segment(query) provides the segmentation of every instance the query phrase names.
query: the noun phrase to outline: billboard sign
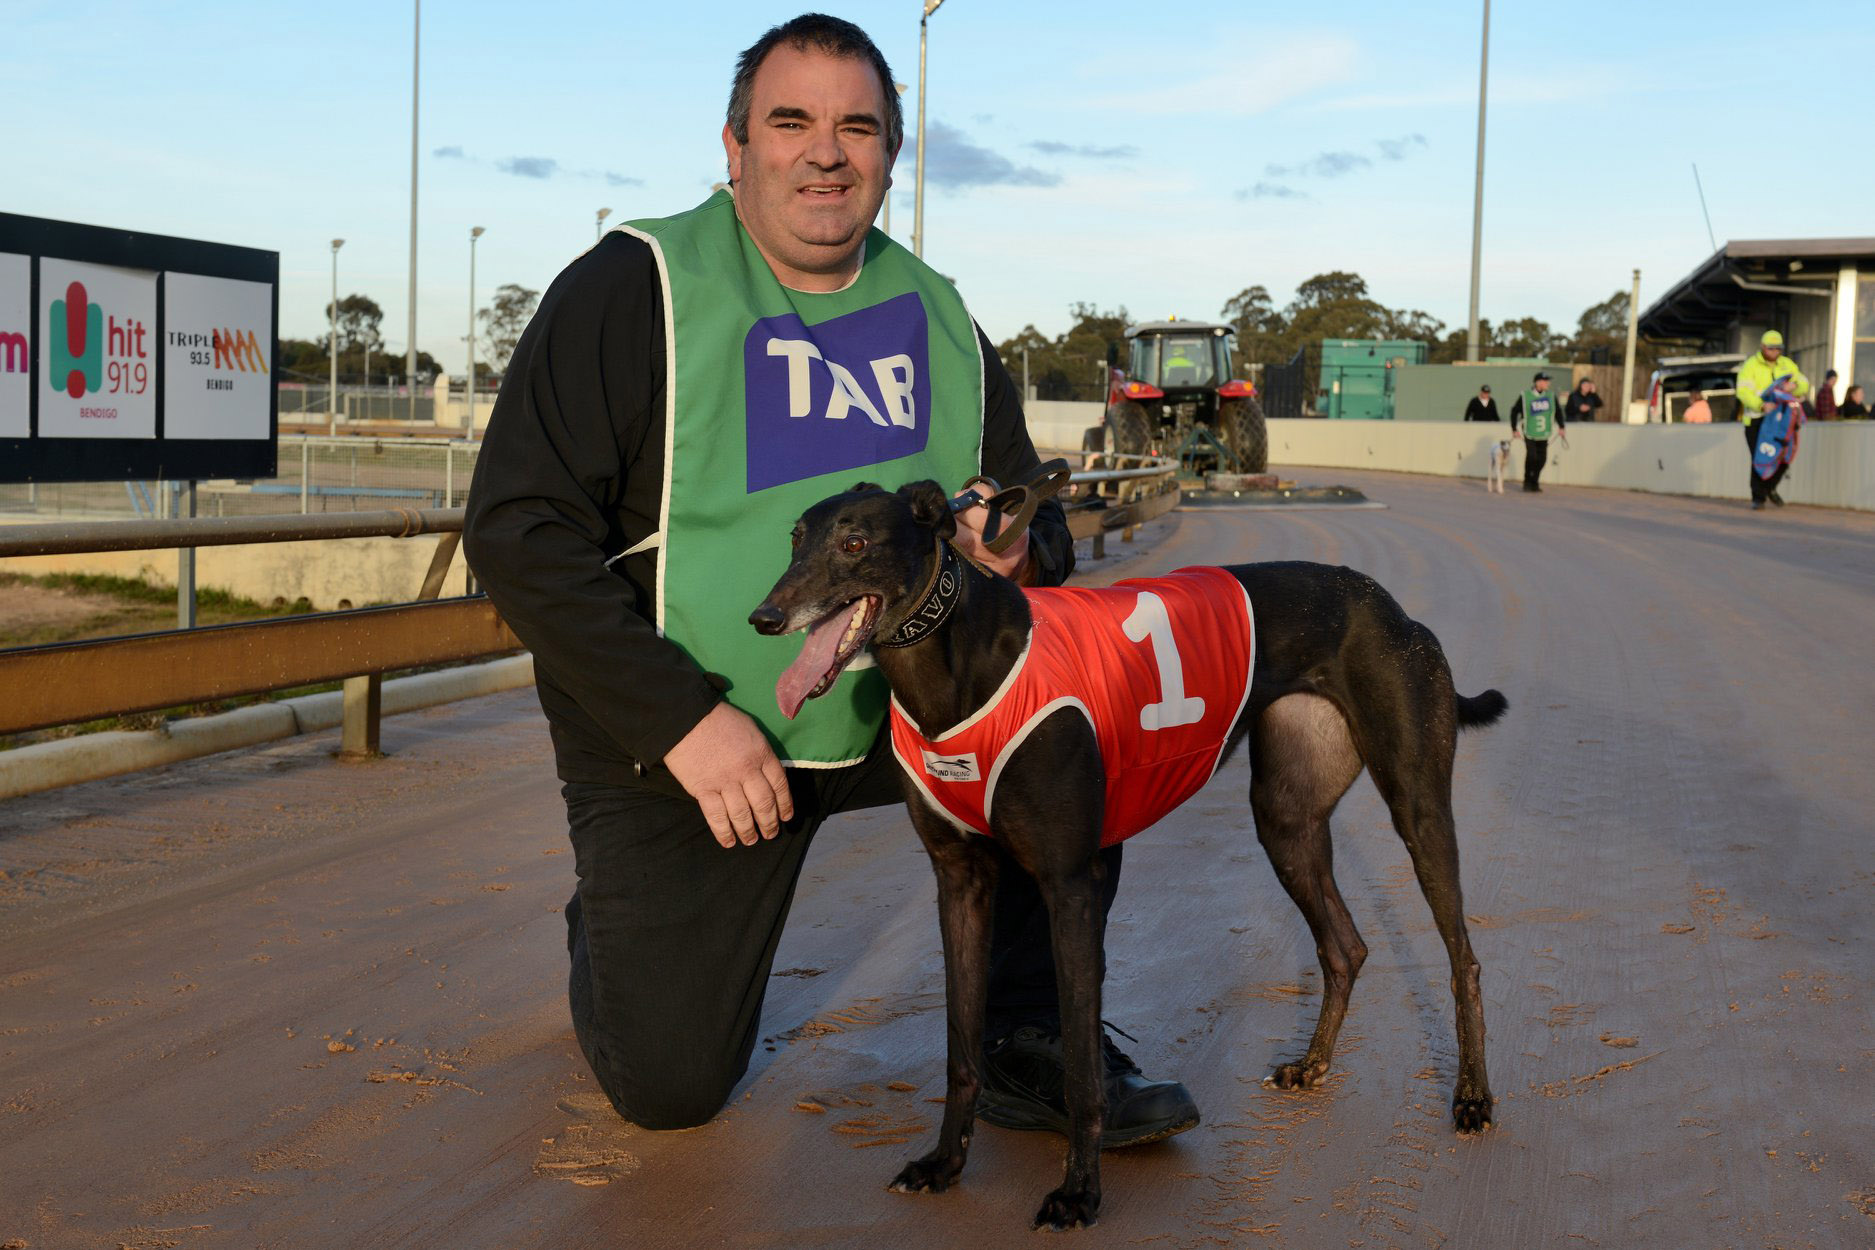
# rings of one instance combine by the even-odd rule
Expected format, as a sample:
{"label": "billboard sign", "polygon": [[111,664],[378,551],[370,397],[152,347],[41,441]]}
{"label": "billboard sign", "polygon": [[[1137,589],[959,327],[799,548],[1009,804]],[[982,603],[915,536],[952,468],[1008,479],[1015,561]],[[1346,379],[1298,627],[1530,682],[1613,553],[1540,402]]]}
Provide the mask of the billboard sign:
{"label": "billboard sign", "polygon": [[276,468],[277,402],[275,389],[278,253],[0,213],[0,482],[273,476]]}
{"label": "billboard sign", "polygon": [[31,387],[31,341],[29,334],[32,318],[31,257],[0,252],[0,440],[26,438],[30,435]]}

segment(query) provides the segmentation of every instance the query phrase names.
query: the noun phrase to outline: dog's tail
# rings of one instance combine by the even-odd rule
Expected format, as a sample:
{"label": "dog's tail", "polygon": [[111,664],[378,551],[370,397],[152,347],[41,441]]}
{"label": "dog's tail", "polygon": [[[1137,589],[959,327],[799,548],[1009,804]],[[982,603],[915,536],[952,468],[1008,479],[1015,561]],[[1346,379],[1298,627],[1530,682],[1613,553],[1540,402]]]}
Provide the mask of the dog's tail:
{"label": "dog's tail", "polygon": [[1456,696],[1457,721],[1460,729],[1482,728],[1493,724],[1502,717],[1509,707],[1507,698],[1497,689],[1489,689],[1477,696]]}

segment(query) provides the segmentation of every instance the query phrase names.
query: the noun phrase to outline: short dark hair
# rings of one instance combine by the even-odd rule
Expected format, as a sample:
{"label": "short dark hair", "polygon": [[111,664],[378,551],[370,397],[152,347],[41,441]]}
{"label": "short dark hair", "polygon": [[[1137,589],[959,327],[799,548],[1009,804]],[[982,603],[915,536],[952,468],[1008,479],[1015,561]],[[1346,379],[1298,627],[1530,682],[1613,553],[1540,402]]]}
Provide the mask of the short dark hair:
{"label": "short dark hair", "polygon": [[830,56],[858,58],[869,63],[878,77],[885,103],[885,134],[888,152],[897,152],[903,137],[903,112],[888,64],[869,36],[854,23],[824,14],[807,13],[772,28],[738,57],[726,118],[732,137],[740,144],[748,144],[754,77],[761,64],[774,49],[784,43],[798,50],[815,49]]}

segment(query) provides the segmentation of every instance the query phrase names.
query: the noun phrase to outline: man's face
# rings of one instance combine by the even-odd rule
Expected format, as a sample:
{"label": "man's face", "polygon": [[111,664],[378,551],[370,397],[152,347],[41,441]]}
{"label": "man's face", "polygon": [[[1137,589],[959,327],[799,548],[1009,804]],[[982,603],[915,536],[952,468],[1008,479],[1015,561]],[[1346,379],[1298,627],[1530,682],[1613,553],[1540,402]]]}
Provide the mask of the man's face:
{"label": "man's face", "polygon": [[1538,394],[1544,393],[1548,390],[1550,382],[1548,378],[1536,380],[1534,383],[1534,388]]}
{"label": "man's face", "polygon": [[845,285],[857,264],[867,231],[883,202],[895,153],[886,151],[886,105],[880,80],[866,61],[782,44],[765,57],[753,80],[748,144],[738,144],[726,125],[723,134],[739,217],[782,283],[805,290],[832,290]]}
{"label": "man's face", "polygon": [[1782,350],[1781,346],[1766,345],[1761,348],[1763,356],[1767,361],[1774,362],[1781,356]]}

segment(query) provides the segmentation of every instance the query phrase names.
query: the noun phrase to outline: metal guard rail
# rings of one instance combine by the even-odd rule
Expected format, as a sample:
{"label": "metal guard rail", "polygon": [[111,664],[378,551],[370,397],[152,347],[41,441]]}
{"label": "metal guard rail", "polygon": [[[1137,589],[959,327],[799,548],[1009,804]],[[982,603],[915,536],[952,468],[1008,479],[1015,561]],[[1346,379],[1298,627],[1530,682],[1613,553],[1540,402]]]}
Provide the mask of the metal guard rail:
{"label": "metal guard rail", "polygon": [[[436,598],[458,545],[466,509],[393,509],[356,513],[0,526],[0,558],[368,537],[442,536],[416,603],[0,651],[0,735],[345,679],[344,753],[374,755],[378,747],[377,708],[384,671],[471,660],[523,648],[483,595],[440,601]],[[1168,510],[1179,501],[1174,464],[1138,469],[1076,474],[1070,481],[1093,487],[1117,485],[1118,495],[1065,500],[1074,537],[1093,539],[1099,556],[1107,533],[1131,528]]]}
{"label": "metal guard rail", "polygon": [[0,527],[0,557],[13,557],[215,546],[364,537],[411,537],[423,534],[460,533],[464,524],[465,508],[431,509],[396,508],[365,512],[294,514],[276,516],[35,524]]}

